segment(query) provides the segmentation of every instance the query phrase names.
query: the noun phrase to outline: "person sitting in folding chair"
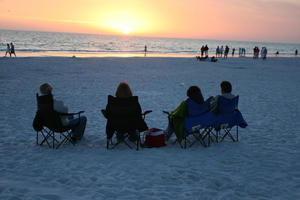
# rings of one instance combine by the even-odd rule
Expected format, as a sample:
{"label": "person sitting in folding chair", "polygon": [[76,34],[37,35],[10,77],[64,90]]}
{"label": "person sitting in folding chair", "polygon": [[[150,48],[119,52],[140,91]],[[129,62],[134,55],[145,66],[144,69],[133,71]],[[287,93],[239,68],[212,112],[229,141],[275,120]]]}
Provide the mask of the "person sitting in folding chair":
{"label": "person sitting in folding chair", "polygon": [[221,95],[217,95],[216,97],[212,98],[211,102],[211,106],[210,110],[214,113],[217,114],[218,112],[218,101],[220,96],[221,96],[227,99],[232,99],[236,97],[236,96],[231,93],[232,91],[232,86],[230,82],[228,81],[222,81],[220,85],[221,91]]}
{"label": "person sitting in folding chair", "polygon": [[191,101],[197,104],[202,104],[204,103],[204,99],[201,92],[200,88],[197,86],[192,86],[188,88],[187,93],[188,99],[182,101],[180,105],[173,111],[169,114],[168,119],[169,119],[168,128],[166,129],[167,139],[166,137],[167,141],[172,135],[174,133],[176,134],[177,140],[180,143],[184,136],[184,121],[187,116],[188,116],[188,112],[187,105],[188,101]]}
{"label": "person sitting in folding chair", "polygon": [[132,95],[132,92],[129,86],[126,82],[121,82],[116,90],[115,97],[108,95],[108,102],[105,110],[102,110],[102,113],[107,120],[106,128],[107,140],[107,148],[110,148],[109,146],[112,141],[113,135],[116,134],[117,138],[117,142],[112,148],[113,148],[120,143],[123,142],[130,147],[130,146],[125,139],[128,138],[132,142],[137,144],[137,151],[140,144],[140,137],[139,133],[144,131],[149,128],[144,120],[145,115],[152,111],[147,111],[142,114],[142,110],[140,105],[138,101],[138,97]]}
{"label": "person sitting in folding chair", "polygon": [[71,136],[72,142],[76,143],[76,142],[81,140],[84,134],[85,129],[87,120],[88,119],[84,116],[80,116],[74,119],[74,115],[62,115],[68,113],[68,108],[64,105],[63,101],[59,101],[53,98],[51,85],[47,83],[45,83],[40,86],[40,94],[39,98],[41,101],[45,101],[50,100],[48,101],[53,102],[53,110],[59,113],[63,113],[64,114],[60,115],[62,125],[66,127],[72,127]]}
{"label": "person sitting in folding chair", "polygon": [[[239,98],[238,94],[237,96],[232,94],[232,86],[230,82],[228,81],[224,81],[220,83],[221,91],[221,95],[216,96],[211,102],[211,111],[215,114],[214,127],[217,132],[216,137],[217,143],[220,137],[221,141],[223,141],[226,136],[229,136],[233,141],[237,141],[239,140],[238,131],[238,127],[245,128],[249,125],[247,123],[244,119],[241,113],[238,109],[238,104]],[[236,126],[236,137],[232,136],[234,135],[229,131]],[[221,131],[226,132],[222,135],[220,135]]]}

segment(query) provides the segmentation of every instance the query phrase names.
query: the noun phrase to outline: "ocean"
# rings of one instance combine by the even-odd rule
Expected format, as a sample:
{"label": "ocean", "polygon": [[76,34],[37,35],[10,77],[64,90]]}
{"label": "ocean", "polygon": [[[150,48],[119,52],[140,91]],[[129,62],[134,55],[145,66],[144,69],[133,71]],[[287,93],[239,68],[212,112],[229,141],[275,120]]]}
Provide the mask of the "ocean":
{"label": "ocean", "polygon": [[228,45],[230,49],[230,56],[232,48],[236,48],[236,56],[238,53],[238,48],[246,48],[246,56],[252,56],[253,49],[254,45],[260,48],[264,46],[268,48],[268,56],[274,56],[278,50],[280,56],[294,56],[296,49],[300,50],[300,44],[278,43],[263,42],[243,41],[208,40],[202,39],[165,38],[136,37],[132,36],[116,36],[89,34],[64,33],[54,32],[23,31],[9,30],[0,30],[0,48],[5,54],[6,48],[6,43],[13,42],[15,46],[17,55],[26,56],[74,55],[95,56],[118,55],[122,56],[143,55],[145,45],[147,46],[148,54],[146,55],[161,56],[194,56],[198,54],[202,45],[208,45],[209,49],[209,55],[215,55],[216,47]]}

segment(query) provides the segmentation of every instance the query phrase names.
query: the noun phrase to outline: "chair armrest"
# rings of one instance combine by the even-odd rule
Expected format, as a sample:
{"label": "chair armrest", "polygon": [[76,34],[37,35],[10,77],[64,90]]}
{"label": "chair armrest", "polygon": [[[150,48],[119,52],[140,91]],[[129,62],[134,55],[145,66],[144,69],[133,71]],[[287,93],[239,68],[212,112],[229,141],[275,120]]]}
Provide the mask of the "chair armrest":
{"label": "chair armrest", "polygon": [[60,114],[58,115],[67,116],[79,115],[85,112],[83,111],[78,111],[80,112],[72,113],[63,113],[57,112]]}
{"label": "chair armrest", "polygon": [[170,112],[166,111],[161,111],[165,114],[170,115]]}
{"label": "chair armrest", "polygon": [[143,113],[141,114],[144,116],[152,112],[152,110],[147,110]]}

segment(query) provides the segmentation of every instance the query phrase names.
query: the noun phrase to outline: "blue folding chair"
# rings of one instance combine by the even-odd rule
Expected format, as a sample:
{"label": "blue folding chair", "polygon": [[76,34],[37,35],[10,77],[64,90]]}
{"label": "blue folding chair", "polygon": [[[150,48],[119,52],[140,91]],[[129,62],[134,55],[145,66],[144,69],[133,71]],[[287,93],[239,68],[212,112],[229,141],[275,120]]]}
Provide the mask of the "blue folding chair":
{"label": "blue folding chair", "polygon": [[186,148],[188,144],[190,148],[192,146],[197,142],[198,142],[205,147],[209,146],[211,141],[213,141],[213,138],[211,136],[213,130],[214,130],[213,126],[214,122],[214,114],[211,112],[209,112],[210,106],[210,99],[206,100],[203,104],[198,104],[192,100],[189,99],[187,102],[188,113],[188,117],[185,118],[184,129],[183,148]]}
{"label": "blue folding chair", "polygon": [[[239,96],[236,96],[236,97],[232,99],[228,99],[224,97],[220,96],[218,99],[217,113],[215,117],[214,126],[216,130],[216,140],[217,142],[221,142],[227,137],[229,137],[235,142],[239,141],[239,136],[238,127],[245,128],[249,125],[247,123],[244,119],[241,113],[238,109],[238,106]],[[235,137],[231,132],[235,126],[236,128],[236,132]]]}

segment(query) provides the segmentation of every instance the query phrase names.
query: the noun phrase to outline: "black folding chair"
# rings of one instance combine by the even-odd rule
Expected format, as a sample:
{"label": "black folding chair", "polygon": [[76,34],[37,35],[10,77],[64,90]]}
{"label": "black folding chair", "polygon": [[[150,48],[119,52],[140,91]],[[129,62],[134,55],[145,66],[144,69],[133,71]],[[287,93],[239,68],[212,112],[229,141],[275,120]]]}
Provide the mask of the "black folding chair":
{"label": "black folding chair", "polygon": [[[107,146],[106,144],[107,149],[113,149],[120,144],[123,143],[131,149],[134,148],[131,144],[135,145],[135,150],[139,150],[141,143],[141,138],[140,133],[148,129],[147,125],[144,120],[146,115],[153,111],[148,110],[143,113],[141,112],[141,108],[137,96],[134,96],[126,98],[120,98],[109,95],[108,98],[108,103],[105,109],[101,110],[102,114],[107,120],[106,128],[107,140]],[[133,138],[135,140],[129,140]]]}
{"label": "black folding chair", "polygon": [[[80,115],[85,111],[81,111],[76,113],[64,113],[56,112],[53,108],[53,97],[51,94],[49,95],[40,96],[36,94],[38,109],[36,115],[34,119],[33,126],[36,131],[36,144],[39,145],[47,144],[49,148],[57,149],[64,144],[69,143],[75,144],[71,137],[71,129],[79,125],[80,121],[79,119],[78,123],[71,126],[65,126],[62,124],[61,117],[72,117],[76,116],[80,119]],[[39,135],[43,136],[40,140]]]}

